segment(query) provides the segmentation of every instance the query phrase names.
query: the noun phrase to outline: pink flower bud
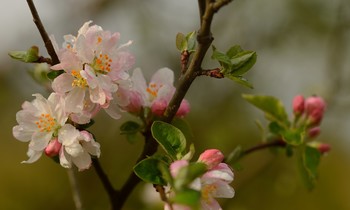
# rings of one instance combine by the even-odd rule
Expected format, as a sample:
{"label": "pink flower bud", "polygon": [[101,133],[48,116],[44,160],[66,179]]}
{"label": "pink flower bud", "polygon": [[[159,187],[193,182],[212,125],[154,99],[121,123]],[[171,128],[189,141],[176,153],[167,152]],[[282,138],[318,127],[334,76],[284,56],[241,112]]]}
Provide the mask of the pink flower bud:
{"label": "pink flower bud", "polygon": [[159,101],[156,101],[152,104],[151,109],[152,113],[158,116],[164,115],[163,114],[164,112],[167,106],[167,105],[166,101],[162,100],[157,100]]}
{"label": "pink flower bud", "polygon": [[317,137],[320,133],[320,128],[318,127],[314,127],[308,130],[308,136],[309,138],[313,138]]}
{"label": "pink flower bud", "polygon": [[331,150],[331,146],[328,144],[322,143],[318,146],[318,150],[322,153],[320,154],[324,154],[330,151]]}
{"label": "pink flower bud", "polygon": [[198,161],[198,162],[202,162],[206,164],[208,167],[208,169],[210,169],[217,166],[218,165],[223,161],[224,157],[224,156],[220,150],[214,149],[210,149],[205,151],[199,156]]}
{"label": "pink flower bud", "polygon": [[302,95],[299,95],[295,96],[292,103],[293,109],[293,113],[297,116],[299,116],[303,114],[305,106],[305,100],[303,96]]}
{"label": "pink flower bud", "polygon": [[129,94],[129,104],[125,107],[123,108],[127,111],[131,113],[139,113],[142,107],[142,102],[143,104],[142,97],[139,93],[131,91]]}
{"label": "pink flower bud", "polygon": [[49,157],[53,157],[58,155],[62,145],[58,140],[58,138],[54,138],[56,139],[51,140],[47,146],[44,151],[45,151],[45,154]]}
{"label": "pink flower bud", "polygon": [[308,121],[309,125],[319,125],[323,117],[323,115],[326,105],[324,101],[321,97],[316,96],[312,96],[312,97],[307,98],[305,102],[305,108],[306,114],[308,117]]}
{"label": "pink flower bud", "polygon": [[188,114],[190,110],[190,106],[187,100],[182,100],[182,101],[178,110],[176,114],[177,117],[183,117]]}

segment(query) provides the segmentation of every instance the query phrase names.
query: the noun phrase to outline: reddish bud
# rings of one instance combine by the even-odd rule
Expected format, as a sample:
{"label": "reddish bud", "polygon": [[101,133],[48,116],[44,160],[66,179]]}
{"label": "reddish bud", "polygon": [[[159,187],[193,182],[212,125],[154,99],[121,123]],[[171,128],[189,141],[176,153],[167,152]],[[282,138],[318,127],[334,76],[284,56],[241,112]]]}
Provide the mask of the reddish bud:
{"label": "reddish bud", "polygon": [[152,104],[151,109],[152,113],[158,116],[162,116],[167,106],[167,105],[166,101],[162,100],[158,100],[160,101],[156,101]]}
{"label": "reddish bud", "polygon": [[303,114],[305,106],[305,100],[303,96],[302,95],[299,95],[295,96],[292,103],[293,109],[293,113],[297,116],[299,116]]}
{"label": "reddish bud", "polygon": [[206,164],[208,167],[210,169],[217,166],[218,165],[223,161],[224,157],[223,153],[219,150],[215,149],[210,149],[205,151],[199,156],[198,161],[198,162],[202,162]]}
{"label": "reddish bud", "polygon": [[323,117],[323,115],[326,105],[324,101],[321,97],[313,96],[308,98],[307,98],[305,102],[305,108],[306,114],[308,117],[308,121],[309,125],[319,125]]}
{"label": "reddish bud", "polygon": [[177,117],[183,117],[188,114],[190,110],[190,106],[187,100],[182,100],[182,101],[178,110],[176,114]]}
{"label": "reddish bud", "polygon": [[324,154],[330,151],[331,150],[331,146],[328,144],[321,143],[318,147],[318,150],[322,153],[320,154]]}
{"label": "reddish bud", "polygon": [[62,145],[58,140],[58,138],[54,138],[56,139],[51,140],[47,146],[44,151],[47,156],[49,157],[53,157],[58,155]]}
{"label": "reddish bud", "polygon": [[313,138],[317,137],[320,133],[320,128],[318,127],[314,127],[308,130],[308,136],[309,138]]}

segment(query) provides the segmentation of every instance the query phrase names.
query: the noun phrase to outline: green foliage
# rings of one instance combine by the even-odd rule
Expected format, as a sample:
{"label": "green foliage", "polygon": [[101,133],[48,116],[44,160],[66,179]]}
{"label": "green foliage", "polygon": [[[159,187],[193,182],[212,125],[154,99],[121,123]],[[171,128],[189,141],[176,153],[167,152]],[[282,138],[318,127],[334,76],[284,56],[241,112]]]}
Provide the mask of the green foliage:
{"label": "green foliage", "polygon": [[132,121],[126,121],[128,122],[124,122],[120,127],[120,130],[122,135],[126,135],[128,142],[133,143],[140,139],[140,137],[139,133],[142,129],[142,126],[136,122]]}
{"label": "green foliage", "polygon": [[172,159],[176,160],[181,159],[186,148],[186,139],[183,133],[177,128],[170,124],[160,121],[156,121],[152,124],[151,131],[153,136],[164,150]]}
{"label": "green foliage", "polygon": [[48,74],[47,72],[47,77],[51,80],[53,80],[61,74],[64,73],[64,70],[56,70],[52,71],[51,70]]}
{"label": "green foliage", "polygon": [[201,193],[198,191],[191,189],[186,189],[176,193],[176,194],[172,199],[171,197],[171,201],[178,204],[182,204],[188,206],[190,206],[195,209],[198,209],[199,203],[201,197]]}
{"label": "green foliage", "polygon": [[163,161],[162,160],[150,157],[143,160],[134,166],[134,171],[137,176],[141,179],[146,182],[149,182],[153,184],[166,185],[166,183],[167,183],[163,177],[163,175],[164,171],[160,169],[168,168],[168,164]]}
{"label": "green foliage", "polygon": [[184,34],[180,33],[179,32],[176,36],[176,45],[177,49],[181,51],[181,52],[186,51],[190,52],[188,53],[194,52],[194,51],[196,44],[196,34],[194,30],[193,32],[191,32],[185,36]]}
{"label": "green foliage", "polygon": [[27,63],[30,63],[37,62],[39,58],[39,48],[36,46],[32,46],[26,51],[13,51],[9,52],[9,56],[14,59]]}
{"label": "green foliage", "polygon": [[173,187],[177,190],[182,190],[188,187],[188,185],[194,181],[197,177],[199,177],[207,171],[207,167],[204,163],[196,162],[195,163],[191,163],[187,166],[186,167],[182,167],[176,177],[175,182]]}
{"label": "green foliage", "polygon": [[211,58],[218,61],[221,67],[220,72],[224,74],[225,77],[230,79],[246,87],[253,88],[253,87],[243,75],[247,72],[253,67],[256,62],[257,56],[254,51],[248,51],[242,50],[241,46],[235,45],[229,49],[225,54],[217,50],[214,45],[212,48],[213,52]]}
{"label": "green foliage", "polygon": [[317,170],[320,162],[321,154],[318,149],[309,146],[305,146],[303,149],[302,157],[301,158],[300,171],[305,184],[308,189],[313,189],[316,183],[318,176],[318,172]]}

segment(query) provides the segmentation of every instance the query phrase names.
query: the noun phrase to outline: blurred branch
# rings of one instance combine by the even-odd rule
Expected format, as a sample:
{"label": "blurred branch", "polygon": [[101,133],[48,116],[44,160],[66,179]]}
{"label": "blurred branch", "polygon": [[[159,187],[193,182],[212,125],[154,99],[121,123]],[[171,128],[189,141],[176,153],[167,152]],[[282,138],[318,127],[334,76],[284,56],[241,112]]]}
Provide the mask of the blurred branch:
{"label": "blurred branch", "polygon": [[31,13],[33,17],[33,21],[36,25],[44,42],[46,48],[49,55],[50,55],[52,62],[51,64],[54,65],[59,63],[59,60],[57,55],[55,51],[52,43],[42,23],[39,15],[32,0],[27,0],[28,5],[30,9]]}
{"label": "blurred branch", "polygon": [[73,196],[73,200],[75,205],[76,210],[81,210],[83,209],[81,197],[80,192],[77,181],[76,176],[72,168],[68,169],[67,168],[67,172],[68,176],[72,191]]}
{"label": "blurred branch", "polygon": [[269,148],[276,147],[285,147],[287,145],[284,141],[280,139],[278,139],[264,143],[259,144],[247,149],[243,151],[242,152],[239,158],[241,158],[245,156],[254,152]]}

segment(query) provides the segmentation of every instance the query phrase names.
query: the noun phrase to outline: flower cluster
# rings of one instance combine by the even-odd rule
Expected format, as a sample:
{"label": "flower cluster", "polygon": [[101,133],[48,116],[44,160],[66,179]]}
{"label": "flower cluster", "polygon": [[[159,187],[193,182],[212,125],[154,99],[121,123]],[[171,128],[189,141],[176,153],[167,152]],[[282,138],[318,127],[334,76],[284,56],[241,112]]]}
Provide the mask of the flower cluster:
{"label": "flower cluster", "polygon": [[[294,123],[301,125],[306,127],[307,137],[311,139],[317,137],[320,133],[320,125],[326,108],[326,104],[324,100],[320,97],[316,96],[312,96],[305,99],[302,95],[298,95],[294,97],[292,104],[293,108],[293,113],[295,117]],[[330,150],[330,146],[327,144],[313,142],[309,145],[316,147],[321,153],[325,153]]]}
{"label": "flower cluster", "polygon": [[[231,169],[226,163],[222,163],[224,156],[219,150],[215,149],[211,149],[203,152],[200,156],[197,162],[205,163],[207,169],[205,173],[198,178],[197,178],[190,184],[190,188],[199,191],[201,195],[200,198],[200,203],[201,209],[206,210],[220,210],[222,209],[219,204],[214,198],[232,198],[234,195],[234,189],[230,185],[234,178],[234,175]],[[178,175],[181,170],[189,165],[189,162],[186,160],[177,160],[170,165],[170,171],[171,175],[175,180],[179,177]],[[174,203],[172,204],[166,203],[164,209],[167,210],[171,209],[178,210],[190,210],[190,207],[182,204]]]}
{"label": "flower cluster", "polygon": [[[79,128],[90,123],[91,119],[103,108],[112,118],[117,119],[121,117],[120,112],[128,111],[134,114],[141,114],[139,110],[149,107],[155,115],[162,115],[175,91],[173,84],[173,72],[166,68],[159,70],[152,78],[151,83],[147,86],[141,71],[136,69],[131,78],[129,72],[135,61],[134,57],[127,49],[132,42],[130,41],[125,44],[118,45],[120,34],[102,30],[101,26],[94,25],[90,26],[92,21],[87,21],[79,30],[77,36],[69,35],[64,36],[64,44],[60,49],[52,36],[52,40],[59,58],[60,63],[50,67],[59,75],[52,82],[53,93],[47,99],[39,94],[33,94],[36,98],[31,102],[24,102],[22,110],[17,113],[17,124],[13,129],[13,134],[16,139],[26,142],[30,142],[28,152],[29,159],[23,163],[32,163],[39,159],[43,152],[50,157],[59,157],[60,164],[64,167],[69,168],[74,164],[81,170],[87,169],[91,164],[91,156],[100,157],[100,145],[94,139],[93,135],[87,131]],[[179,116],[183,116],[189,112],[189,103],[184,100],[177,114]]]}

